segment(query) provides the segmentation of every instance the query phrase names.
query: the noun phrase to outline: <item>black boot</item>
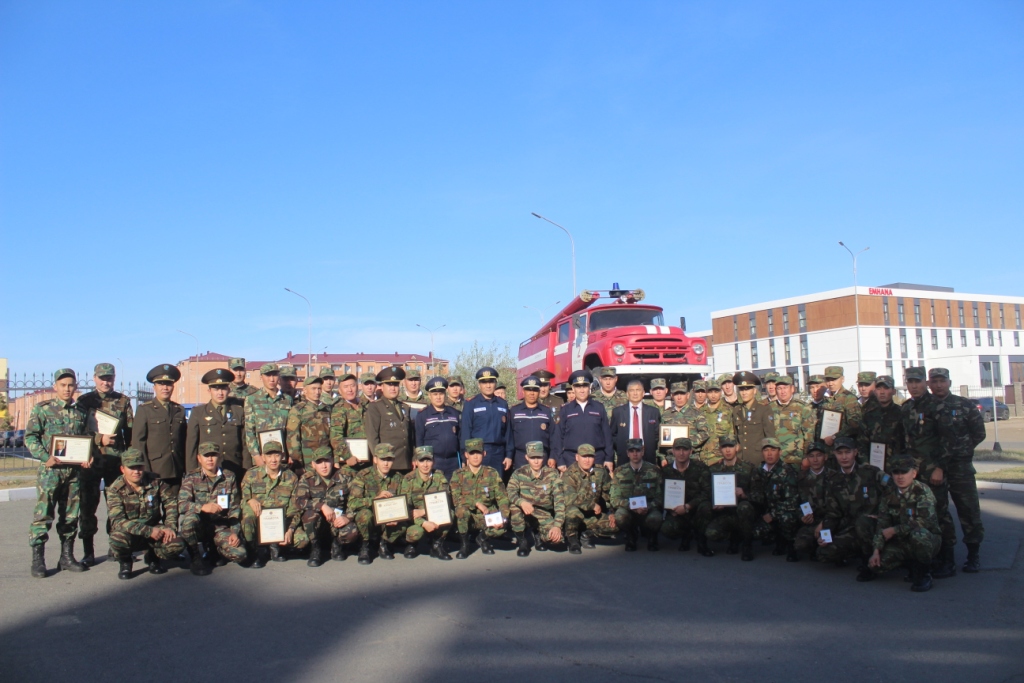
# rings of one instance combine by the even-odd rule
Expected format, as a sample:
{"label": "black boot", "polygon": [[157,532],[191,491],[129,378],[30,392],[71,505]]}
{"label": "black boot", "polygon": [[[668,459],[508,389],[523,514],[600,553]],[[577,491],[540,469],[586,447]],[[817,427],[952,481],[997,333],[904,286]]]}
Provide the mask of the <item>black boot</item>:
{"label": "black boot", "polygon": [[660,548],[658,540],[659,538],[659,532],[655,530],[649,532],[647,547],[647,551],[658,551]]}
{"label": "black boot", "polygon": [[692,533],[684,533],[682,537],[679,545],[678,550],[682,552],[687,552],[691,550]]}
{"label": "black boot", "polygon": [[580,536],[581,544],[582,548],[587,549],[592,549],[596,548],[594,540],[594,536],[593,532],[589,531],[583,531]]}
{"label": "black boot", "polygon": [[334,539],[332,543],[330,555],[330,560],[343,561],[346,559],[346,553],[343,542],[338,539]]}
{"label": "black boot", "polygon": [[35,578],[45,578],[47,573],[45,562],[44,552],[45,546],[43,545],[32,546],[31,576]]}
{"label": "black boot", "polygon": [[270,561],[275,562],[283,562],[287,561],[287,558],[282,550],[281,546],[276,543],[269,546],[270,557]]}
{"label": "black boot", "polygon": [[379,559],[389,560],[394,559],[394,555],[389,543],[386,539],[382,537],[379,544],[378,555]]}
{"label": "black boot", "polygon": [[980,543],[972,543],[966,544],[968,551],[967,560],[961,569],[965,573],[976,573],[980,572],[980,558],[979,554],[980,548]]}
{"label": "black boot", "polygon": [[911,588],[912,592],[926,592],[932,589],[933,585],[932,576],[927,565],[922,563],[914,562],[911,567],[911,570],[914,578]]}
{"label": "black boot", "polygon": [[95,566],[96,562],[94,552],[94,541],[93,537],[82,537],[83,549],[83,557],[80,563],[88,567]]}
{"label": "black boot", "polygon": [[625,551],[630,552],[635,552],[637,548],[638,534],[636,528],[631,526],[625,530]]}
{"label": "black boot", "polygon": [[739,539],[735,535],[731,535],[727,546],[726,553],[731,555],[738,554],[739,550]]}
{"label": "black boot", "polygon": [[119,565],[118,579],[123,580],[127,580],[132,578],[133,558],[131,552],[125,555],[116,557]]}
{"label": "black boot", "polygon": [[254,546],[250,553],[253,558],[253,562],[249,567],[258,569],[266,566],[268,559],[269,552],[266,546]]}
{"label": "black boot", "polygon": [[795,543],[791,541],[786,544],[786,562],[799,562],[800,559],[798,551],[795,548]]}
{"label": "black boot", "polygon": [[527,557],[530,553],[529,544],[525,532],[520,533],[516,533],[517,551],[517,557]]}
{"label": "black boot", "polygon": [[493,555],[495,551],[488,538],[487,537],[485,532],[480,532],[477,537],[476,541],[480,548],[482,554],[487,555]]}
{"label": "black boot", "polygon": [[786,543],[784,539],[776,537],[775,546],[771,554],[774,556],[780,556],[786,554]]}
{"label": "black boot", "polygon": [[943,547],[932,566],[931,575],[934,578],[939,579],[952,577],[956,575],[955,556],[955,547]]}
{"label": "black boot", "polygon": [[707,539],[704,534],[697,534],[697,550],[699,554],[705,557],[711,557],[715,555],[714,551],[709,548]]}
{"label": "black boot", "polygon": [[403,556],[408,559],[412,559],[418,556],[418,552],[415,543],[407,543],[406,547],[404,551]]}
{"label": "black boot", "polygon": [[364,540],[361,545],[358,555],[358,563],[364,565],[368,565],[372,563],[372,559],[370,549],[370,545],[369,541]]}
{"label": "black boot", "polygon": [[451,555],[446,551],[444,539],[439,537],[432,542],[431,549],[431,556],[440,560],[449,561],[452,559]]}
{"label": "black boot", "polygon": [[466,559],[469,555],[469,542],[468,533],[464,533],[460,535],[460,548],[456,555],[456,559]]}
{"label": "black boot", "polygon": [[315,540],[311,545],[310,557],[307,561],[307,566],[314,568],[319,567],[324,563],[324,553],[320,543]]}
{"label": "black boot", "polygon": [[62,542],[62,550],[58,565],[60,569],[75,572],[80,572],[87,571],[88,567],[83,565],[74,559],[74,539],[72,538]]}
{"label": "black boot", "polygon": [[162,565],[161,561],[156,555],[153,550],[150,550],[145,553],[144,560],[150,574],[158,575],[165,574],[167,570]]}
{"label": "black boot", "polygon": [[193,575],[200,576],[208,576],[211,572],[210,568],[203,558],[202,554],[197,546],[189,546],[188,549],[191,560],[190,563],[190,570]]}
{"label": "black boot", "polygon": [[548,547],[546,541],[546,537],[543,533],[539,531],[532,531],[534,542],[534,548],[539,552],[547,551]]}
{"label": "black boot", "polygon": [[581,546],[579,536],[575,533],[566,536],[566,541],[569,553],[577,555],[582,554]]}
{"label": "black boot", "polygon": [[872,581],[876,578],[876,574],[870,568],[863,564],[859,569],[856,577],[856,581],[861,582],[868,582]]}
{"label": "black boot", "polygon": [[752,561],[754,558],[752,547],[752,540],[748,539],[744,539],[742,543],[741,550],[741,561]]}

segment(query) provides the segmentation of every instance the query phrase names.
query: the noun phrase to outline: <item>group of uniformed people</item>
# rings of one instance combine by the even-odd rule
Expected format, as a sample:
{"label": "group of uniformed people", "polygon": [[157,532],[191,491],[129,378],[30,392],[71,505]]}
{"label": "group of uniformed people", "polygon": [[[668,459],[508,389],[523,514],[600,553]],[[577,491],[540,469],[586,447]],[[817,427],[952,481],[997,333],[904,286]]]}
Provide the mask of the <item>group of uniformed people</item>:
{"label": "group of uniformed people", "polygon": [[[328,368],[304,380],[300,395],[294,366],[262,365],[260,389],[246,384],[244,358],[204,374],[211,401],[186,412],[170,398],[180,373],[174,365],[158,365],[147,376],[155,395],[133,415],[129,400],[114,390],[114,367],[106,362],[95,366],[95,390],[76,398],[77,378],[69,368],[54,372],[54,398],[34,406],[26,430],[26,445],[40,462],[37,503],[30,532],[33,576],[46,576],[43,548],[55,516],[62,545],[59,568],[82,572],[95,562],[96,511],[105,485],[110,555],[119,561],[121,578],[132,576],[133,553],[143,551],[149,572],[163,573],[163,562],[188,552],[193,574],[204,575],[229,560],[256,568],[303,551],[311,567],[346,557],[348,544],[358,544],[358,563],[393,558],[392,546],[404,542],[404,556],[415,557],[424,538],[433,557],[450,561],[445,542],[452,528],[459,534],[458,558],[466,558],[474,541],[485,555],[511,527],[519,556],[563,542],[572,554],[622,532],[627,552],[635,550],[641,535],[655,551],[661,536],[680,541],[679,548],[713,556],[709,542],[726,542],[726,552],[753,560],[753,541],[759,539],[792,562],[802,553],[837,564],[860,559],[859,581],[871,580],[879,572],[907,565],[915,591],[929,590],[932,576],[955,575],[952,552],[956,539],[947,499],[952,495],[969,552],[964,572],[978,572],[982,528],[971,459],[986,430],[971,402],[949,394],[948,371],[907,369],[908,401],[895,404],[893,377],[859,373],[858,396],[844,388],[841,366],[809,379],[809,401],[796,399],[792,377],[741,372],[692,383],[651,379],[649,400],[639,379],[620,389],[614,367],[571,373],[564,400],[551,391],[552,374],[543,370],[521,380],[522,400],[510,407],[493,367],[476,372],[477,394],[466,400],[461,378],[432,377],[423,388],[420,374],[393,366],[374,374],[337,376]],[[63,464],[49,445],[61,435],[91,437],[91,459],[79,465]],[[377,523],[376,500],[406,496],[407,518]],[[260,529],[263,510],[279,510],[284,522],[283,538],[263,544]],[[450,520],[428,513],[426,495],[446,493]],[[76,533],[84,541],[82,562],[73,557]],[[665,508],[666,487],[684,495]],[[734,485],[722,501],[722,481]]]}

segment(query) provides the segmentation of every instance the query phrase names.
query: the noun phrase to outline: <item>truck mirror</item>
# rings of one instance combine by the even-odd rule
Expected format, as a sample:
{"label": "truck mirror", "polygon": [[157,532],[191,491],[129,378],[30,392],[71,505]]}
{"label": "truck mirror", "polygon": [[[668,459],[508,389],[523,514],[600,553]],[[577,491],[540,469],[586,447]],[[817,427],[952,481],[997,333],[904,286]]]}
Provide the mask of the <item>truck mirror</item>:
{"label": "truck mirror", "polygon": [[680,324],[681,330],[685,332],[686,330],[686,321],[685,317],[680,316]]}

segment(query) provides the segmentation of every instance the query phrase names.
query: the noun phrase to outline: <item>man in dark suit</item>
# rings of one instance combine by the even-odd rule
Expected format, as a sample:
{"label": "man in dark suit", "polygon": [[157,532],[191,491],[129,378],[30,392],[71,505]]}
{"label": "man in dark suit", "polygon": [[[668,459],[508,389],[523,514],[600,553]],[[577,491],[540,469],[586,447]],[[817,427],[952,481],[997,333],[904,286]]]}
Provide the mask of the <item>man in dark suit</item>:
{"label": "man in dark suit", "polygon": [[180,372],[175,366],[164,364],[155,367],[147,375],[147,380],[154,386],[154,399],[139,406],[134,425],[131,445],[143,454],[147,463],[147,470],[155,474],[166,483],[177,498],[184,469],[184,451],[186,439],[186,424],[184,407],[171,400],[175,382],[180,378]]}
{"label": "man in dark suit", "polygon": [[185,451],[185,472],[191,472],[199,467],[197,456],[199,444],[203,442],[216,442],[220,447],[221,467],[234,473],[240,483],[246,470],[252,467],[251,458],[244,444],[244,401],[229,395],[234,375],[229,369],[214,369],[204,374],[201,381],[208,386],[212,398],[208,403],[194,407],[188,420]]}
{"label": "man in dark suit", "polygon": [[611,415],[611,435],[616,455],[616,464],[621,465],[628,462],[627,443],[629,439],[642,439],[644,443],[644,460],[657,465],[657,452],[660,434],[660,411],[652,405],[643,402],[644,390],[643,384],[638,380],[632,380],[627,386],[627,403],[614,408]]}

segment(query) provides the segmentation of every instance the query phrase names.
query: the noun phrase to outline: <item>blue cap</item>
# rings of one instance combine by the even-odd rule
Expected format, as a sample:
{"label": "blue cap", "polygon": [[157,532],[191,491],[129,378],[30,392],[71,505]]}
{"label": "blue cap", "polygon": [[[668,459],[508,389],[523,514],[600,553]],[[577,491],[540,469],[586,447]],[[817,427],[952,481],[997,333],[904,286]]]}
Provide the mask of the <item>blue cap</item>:
{"label": "blue cap", "polygon": [[491,367],[481,367],[476,373],[474,378],[478,381],[498,381],[498,371]]}
{"label": "blue cap", "polygon": [[448,381],[442,377],[434,377],[429,379],[426,385],[426,392],[437,391],[446,391],[448,387]]}

